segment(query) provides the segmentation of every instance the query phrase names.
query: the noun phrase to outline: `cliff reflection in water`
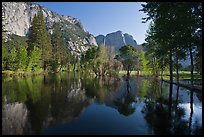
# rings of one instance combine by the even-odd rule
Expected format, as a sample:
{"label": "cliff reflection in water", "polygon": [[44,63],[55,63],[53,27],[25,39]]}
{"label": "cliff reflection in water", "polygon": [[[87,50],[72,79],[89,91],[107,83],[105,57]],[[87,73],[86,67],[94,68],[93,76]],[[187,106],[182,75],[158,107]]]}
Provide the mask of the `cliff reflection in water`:
{"label": "cliff reflection in water", "polygon": [[[74,78],[67,79],[66,76],[62,77],[59,75],[55,75],[51,76],[45,77],[38,76],[36,77],[17,80],[18,79],[6,81],[3,85],[3,89],[4,101],[3,114],[2,118],[4,127],[3,134],[38,134],[44,129],[51,125],[58,123],[63,123],[68,122],[75,118],[77,118],[80,113],[83,109],[83,108],[87,106],[91,100],[87,98],[85,94],[85,90],[81,86],[81,80]],[[11,126],[16,127],[22,128],[12,132],[9,130]],[[16,116],[16,111],[23,113],[23,111],[28,112],[21,116]],[[24,105],[24,109],[22,110],[22,107],[16,108],[16,102],[18,102],[22,105]],[[25,125],[24,123],[30,124],[30,129],[26,129],[25,126],[17,126],[20,125]],[[13,122],[14,117],[17,121]],[[19,108],[21,110],[15,110]],[[11,110],[13,112],[7,112]],[[21,119],[23,118],[27,121]],[[12,88],[10,87],[12,84]]]}
{"label": "cliff reflection in water", "polygon": [[[202,103],[196,95],[196,92],[192,92],[179,87],[173,86],[172,93],[172,101],[169,100],[169,85],[164,83],[163,84],[156,80],[147,79],[138,77],[131,77],[128,82],[124,77],[116,78],[96,78],[88,76],[81,76],[78,74],[60,73],[56,75],[38,76],[18,79],[18,78],[11,79],[7,78],[3,78],[2,85],[2,130],[3,134],[53,134],[81,134],[201,134],[202,122]],[[100,123],[100,129],[93,126],[99,126],[98,123]],[[96,108],[103,111],[97,112]],[[124,123],[129,123],[128,126]],[[107,126],[107,119],[109,119]]]}

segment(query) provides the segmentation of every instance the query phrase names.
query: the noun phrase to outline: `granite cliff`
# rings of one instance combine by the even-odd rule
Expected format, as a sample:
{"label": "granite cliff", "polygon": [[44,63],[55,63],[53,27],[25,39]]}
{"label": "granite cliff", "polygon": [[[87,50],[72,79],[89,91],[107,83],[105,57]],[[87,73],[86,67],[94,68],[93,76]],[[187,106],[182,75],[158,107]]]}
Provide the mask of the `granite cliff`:
{"label": "granite cliff", "polygon": [[137,47],[137,42],[132,38],[134,37],[126,33],[124,35],[122,31],[117,31],[115,32],[110,33],[105,36],[103,35],[99,35],[95,37],[96,39],[97,44],[99,45],[103,44],[107,46],[111,46],[115,47],[116,50],[120,49],[122,46],[127,45],[131,45]]}
{"label": "granite cliff", "polygon": [[47,30],[48,30],[51,35],[53,32],[53,27],[54,23],[60,23],[61,28],[63,36],[65,40],[67,48],[73,53],[78,54],[78,55],[88,49],[89,45],[95,45],[97,46],[96,40],[95,40],[94,36],[84,29],[82,24],[80,20],[79,19],[68,16],[60,15],[38,4],[37,4],[30,2],[2,2],[2,12],[5,17],[4,21],[2,22],[5,26],[5,28],[8,32],[8,34],[13,34],[21,36],[27,36],[29,33],[29,28],[31,27],[31,23],[34,16],[42,7],[43,14],[45,18]]}

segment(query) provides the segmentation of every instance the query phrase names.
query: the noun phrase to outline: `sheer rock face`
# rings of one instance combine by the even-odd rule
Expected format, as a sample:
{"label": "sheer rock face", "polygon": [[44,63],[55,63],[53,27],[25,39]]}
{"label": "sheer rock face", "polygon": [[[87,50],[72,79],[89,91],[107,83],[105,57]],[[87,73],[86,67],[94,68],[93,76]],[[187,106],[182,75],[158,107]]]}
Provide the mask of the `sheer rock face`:
{"label": "sheer rock face", "polygon": [[110,46],[114,46],[116,50],[120,49],[122,46],[126,45],[126,44],[123,33],[120,31],[116,31],[118,32],[114,32],[106,35],[105,44],[105,45]]}
{"label": "sheer rock face", "polygon": [[126,44],[134,46],[137,46],[137,42],[133,39],[133,36],[126,33],[124,35],[126,43]]}
{"label": "sheer rock face", "polygon": [[111,46],[115,47],[116,50],[119,50],[122,46],[127,45],[131,45],[137,47],[137,42],[132,38],[134,37],[126,33],[124,35],[122,31],[115,31],[117,32],[110,33],[105,36],[103,35],[99,35],[95,37],[96,39],[96,41],[98,45],[105,44],[107,46]]}
{"label": "sheer rock face", "polygon": [[105,44],[105,36],[103,35],[99,35],[96,37],[96,41],[98,45]]}
{"label": "sheer rock face", "polygon": [[[86,44],[93,45],[97,45],[96,41],[93,35],[88,32],[83,28],[82,24],[79,19],[68,16],[66,16],[60,15],[52,11],[51,11],[44,7],[34,3],[28,2],[2,2],[2,12],[5,17],[3,23],[5,26],[5,30],[7,30],[9,34],[15,34],[21,36],[27,36],[29,33],[29,28],[31,27],[31,23],[35,14],[42,8],[43,14],[45,18],[47,30],[52,34],[53,32],[53,27],[54,23],[60,23],[61,29],[63,31],[63,35],[65,40],[66,46],[74,53],[81,54],[79,53],[83,52],[89,48],[83,46]],[[72,34],[72,35],[68,37],[68,32]],[[68,44],[72,43],[72,45]]]}

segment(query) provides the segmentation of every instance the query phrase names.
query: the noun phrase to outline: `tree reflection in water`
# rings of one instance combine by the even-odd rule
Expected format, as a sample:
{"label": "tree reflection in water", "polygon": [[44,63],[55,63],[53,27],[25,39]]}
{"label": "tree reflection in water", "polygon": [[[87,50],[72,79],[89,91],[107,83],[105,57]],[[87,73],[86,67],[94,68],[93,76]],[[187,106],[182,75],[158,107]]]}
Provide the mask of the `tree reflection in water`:
{"label": "tree reflection in water", "polygon": [[117,108],[117,109],[119,112],[119,113],[124,115],[127,116],[135,112],[135,108],[136,109],[134,105],[133,104],[134,100],[135,102],[135,98],[134,98],[132,94],[131,96],[130,89],[131,91],[131,87],[128,77],[126,80],[126,90],[121,97],[122,98],[116,98],[118,99],[114,100],[114,103]]}
{"label": "tree reflection in water", "polygon": [[[182,100],[180,100],[180,87],[177,87],[175,91],[171,92],[173,89],[168,87],[169,85],[154,79],[154,80],[137,77],[131,77],[127,80],[123,77],[112,77],[96,78],[89,76],[80,76],[77,74],[66,73],[54,75],[30,77],[23,79],[15,79],[9,80],[3,79],[2,84],[2,109],[3,113],[2,119],[4,127],[3,131],[5,135],[10,129],[10,124],[13,127],[19,127],[18,130],[13,130],[12,134],[39,134],[53,125],[68,123],[74,120],[80,119],[80,115],[86,107],[94,103],[101,104],[97,106],[101,110],[100,106],[110,107],[113,109],[107,109],[113,112],[116,110],[121,114],[125,116],[131,116],[123,118],[125,117],[115,114],[120,123],[121,117],[125,120],[131,118],[138,120],[138,115],[144,117],[145,121],[154,132],[153,134],[202,134],[200,125],[200,121],[196,120],[194,115],[196,112],[194,101],[194,92],[190,92],[189,118],[185,108],[182,105]],[[17,120],[13,121],[7,119],[7,117],[11,117],[15,118],[15,113],[10,114],[11,107],[14,113],[16,109],[27,113],[18,113],[25,116],[23,121],[21,115],[16,115]],[[15,109],[11,106],[16,106],[15,103],[25,107],[19,107]],[[171,94],[176,92],[175,97]],[[141,112],[137,112],[136,110],[141,110]],[[186,90],[182,92],[188,92]],[[137,109],[136,106],[140,107]]]}
{"label": "tree reflection in water", "polygon": [[[169,96],[167,99],[166,97],[161,95],[160,97],[154,100],[153,101],[151,96],[147,96],[146,100],[145,101],[145,105],[143,109],[144,115],[145,113],[145,118],[149,124],[149,126],[153,129],[155,134],[161,134],[165,135],[170,134],[183,134],[185,135],[193,133],[194,135],[196,130],[198,131],[200,130],[199,126],[195,124],[196,128],[192,128],[192,124],[193,106],[193,91],[190,92],[190,114],[189,121],[183,118],[186,114],[185,109],[179,106],[178,105],[179,99],[178,94],[179,96],[179,87],[177,87],[176,94],[176,100],[173,100],[172,95],[172,87],[171,83],[169,86],[170,86]],[[163,87],[161,87],[161,90],[163,90]],[[159,92],[162,93],[162,91]]]}

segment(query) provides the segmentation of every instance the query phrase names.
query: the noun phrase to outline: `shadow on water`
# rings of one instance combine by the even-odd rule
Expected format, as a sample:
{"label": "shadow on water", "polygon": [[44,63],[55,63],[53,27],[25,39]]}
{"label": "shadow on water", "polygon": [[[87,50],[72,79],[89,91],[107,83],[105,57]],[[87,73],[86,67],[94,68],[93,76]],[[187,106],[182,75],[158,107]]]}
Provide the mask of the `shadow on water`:
{"label": "shadow on water", "polygon": [[[103,134],[109,133],[116,134],[201,134],[202,122],[202,110],[202,102],[199,102],[196,94],[192,91],[185,90],[179,87],[167,84],[154,79],[148,79],[137,77],[130,77],[128,80],[124,77],[105,77],[97,78],[90,76],[84,76],[77,73],[60,73],[46,76],[39,76],[23,78],[17,78],[11,79],[7,78],[3,78],[2,83],[2,123],[3,125],[2,130],[3,134],[52,134],[51,129],[55,128],[55,134],[79,134],[76,130],[80,130],[80,134],[92,132],[96,134],[98,133]],[[69,126],[62,127],[66,129],[61,130],[61,125],[69,125]],[[104,119],[109,119],[109,123],[107,126],[107,121]],[[104,117],[97,118],[100,114]],[[79,128],[85,125],[84,129]],[[141,126],[137,123],[141,121]],[[100,128],[95,128],[95,126],[100,126]],[[101,124],[94,123],[98,121]],[[130,127],[125,125],[129,123]],[[185,101],[184,97],[188,97]],[[89,117],[93,117],[90,119],[86,119]],[[94,126],[90,125],[92,122]],[[139,126],[133,126],[137,124]]]}

